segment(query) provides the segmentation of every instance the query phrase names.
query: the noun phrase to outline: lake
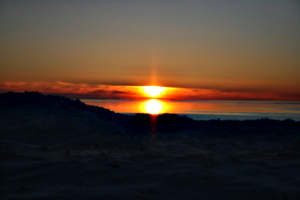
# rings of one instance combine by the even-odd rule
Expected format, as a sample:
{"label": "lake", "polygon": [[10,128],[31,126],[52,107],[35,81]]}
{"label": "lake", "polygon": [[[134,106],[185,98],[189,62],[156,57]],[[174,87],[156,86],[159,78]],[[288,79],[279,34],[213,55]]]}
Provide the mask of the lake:
{"label": "lake", "polygon": [[181,115],[185,115],[196,120],[209,120],[213,119],[228,120],[238,120],[257,119],[266,118],[279,120],[292,119],[300,122],[300,102],[290,101],[177,101],[155,100],[156,99],[148,100],[106,100],[82,99],[81,101],[89,105],[93,105],[106,108],[114,112],[127,114],[142,113],[160,114],[165,113],[172,113]]}

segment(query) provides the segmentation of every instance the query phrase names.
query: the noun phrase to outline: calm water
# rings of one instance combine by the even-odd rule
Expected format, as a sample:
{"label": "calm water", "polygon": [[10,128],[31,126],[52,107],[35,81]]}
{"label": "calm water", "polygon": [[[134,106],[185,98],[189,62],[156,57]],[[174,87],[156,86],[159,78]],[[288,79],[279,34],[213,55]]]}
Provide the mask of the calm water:
{"label": "calm water", "polygon": [[257,119],[264,118],[284,120],[289,118],[300,122],[300,102],[267,101],[172,101],[150,100],[141,101],[127,100],[90,100],[83,99],[82,101],[87,104],[106,108],[118,113],[132,114],[137,113],[150,113],[154,114],[167,113],[173,113],[187,116],[194,119],[199,120],[221,119],[222,120],[230,119],[235,120]]}

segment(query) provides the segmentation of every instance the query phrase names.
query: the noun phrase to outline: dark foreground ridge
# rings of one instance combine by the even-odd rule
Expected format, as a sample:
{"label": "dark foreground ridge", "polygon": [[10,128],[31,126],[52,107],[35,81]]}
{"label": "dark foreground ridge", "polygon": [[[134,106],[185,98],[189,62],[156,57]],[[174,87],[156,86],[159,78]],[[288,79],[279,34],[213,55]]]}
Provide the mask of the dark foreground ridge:
{"label": "dark foreground ridge", "polygon": [[143,199],[174,200],[189,199],[194,200],[203,199],[226,200],[263,200],[267,199],[282,200],[293,200],[300,199],[299,184],[300,148],[300,123],[292,120],[279,121],[266,119],[243,121],[223,121],[219,120],[203,121],[197,121],[173,114],[165,114],[156,116],[145,114],[138,114],[131,116],[116,113],[104,108],[86,105],[80,101],[58,96],[44,95],[37,92],[14,93],[10,92],[0,95],[0,199],[7,200],[61,200],[70,199],[74,200],[123,199]]}
{"label": "dark foreground ridge", "polygon": [[[33,92],[17,93],[9,92],[0,95],[0,102],[1,118],[6,122],[1,125],[1,132],[9,132],[13,130],[17,130],[19,125],[25,129],[32,129],[36,128],[43,134],[52,130],[58,134],[64,131],[68,132],[72,131],[75,133],[82,132],[88,133],[97,132],[114,134],[118,133],[135,134],[143,134],[155,131],[156,133],[169,134],[185,131],[190,133],[215,135],[254,134],[287,134],[285,129],[289,129],[289,133],[297,133],[300,129],[300,122],[288,119],[283,121],[277,120],[271,120],[267,118],[258,120],[247,120],[243,121],[235,120],[220,120],[198,121],[192,119],[185,116],[179,116],[175,114],[163,114],[154,116],[149,114],[138,114],[131,116],[117,113],[101,107],[87,105],[77,99],[73,100],[62,96],[44,95],[38,92]],[[59,126],[59,130],[54,128]]]}

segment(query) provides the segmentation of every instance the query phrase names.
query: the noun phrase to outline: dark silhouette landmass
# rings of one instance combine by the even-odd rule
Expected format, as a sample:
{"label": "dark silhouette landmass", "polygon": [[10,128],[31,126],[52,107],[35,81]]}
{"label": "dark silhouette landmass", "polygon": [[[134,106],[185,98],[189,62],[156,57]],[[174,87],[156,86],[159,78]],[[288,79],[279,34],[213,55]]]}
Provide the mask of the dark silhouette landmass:
{"label": "dark silhouette landmass", "polygon": [[187,117],[174,114],[165,114],[157,115],[143,114],[127,115],[116,113],[104,108],[87,105],[78,100],[69,99],[61,96],[49,95],[44,95],[38,92],[31,92],[19,93],[8,92],[0,95],[0,176],[0,199],[149,199],[200,199],[231,200],[300,199],[300,133],[300,122],[288,119],[283,121],[266,119],[241,121],[237,120],[219,120],[197,121]]}
{"label": "dark silhouette landmass", "polygon": [[[76,116],[81,116],[81,123],[85,121],[89,126],[92,121],[99,120],[103,123],[111,123],[118,127],[127,133],[144,134],[150,131],[155,131],[159,134],[170,134],[185,131],[195,131],[199,134],[207,133],[212,134],[217,133],[222,135],[229,132],[232,134],[244,134],[249,133],[253,134],[260,133],[264,130],[264,134],[284,134],[282,129],[288,128],[292,133],[294,129],[296,133],[299,129],[300,123],[290,119],[282,120],[272,120],[267,118],[256,120],[218,120],[198,121],[187,117],[169,113],[156,115],[138,113],[134,115],[128,115],[117,113],[101,107],[87,105],[77,99],[73,100],[62,96],[44,95],[38,92],[31,92],[19,93],[7,92],[9,93],[0,94],[0,108],[10,112],[14,109],[19,112],[24,111],[23,115],[29,114],[34,114],[34,111],[39,110],[45,117],[52,114],[52,112],[57,112],[59,114],[69,115],[68,122],[74,119],[76,124]],[[2,115],[6,113],[3,111]]]}

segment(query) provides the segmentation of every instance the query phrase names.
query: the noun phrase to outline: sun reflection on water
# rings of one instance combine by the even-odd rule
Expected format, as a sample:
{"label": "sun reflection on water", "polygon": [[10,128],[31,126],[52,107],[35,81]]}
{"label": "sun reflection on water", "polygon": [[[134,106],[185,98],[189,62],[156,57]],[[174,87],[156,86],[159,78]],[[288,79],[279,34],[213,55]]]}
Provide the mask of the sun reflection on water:
{"label": "sun reflection on water", "polygon": [[162,108],[163,107],[161,102],[160,101],[155,99],[152,99],[148,101],[145,104],[145,111],[146,109],[147,113],[154,114],[159,114],[161,112]]}

